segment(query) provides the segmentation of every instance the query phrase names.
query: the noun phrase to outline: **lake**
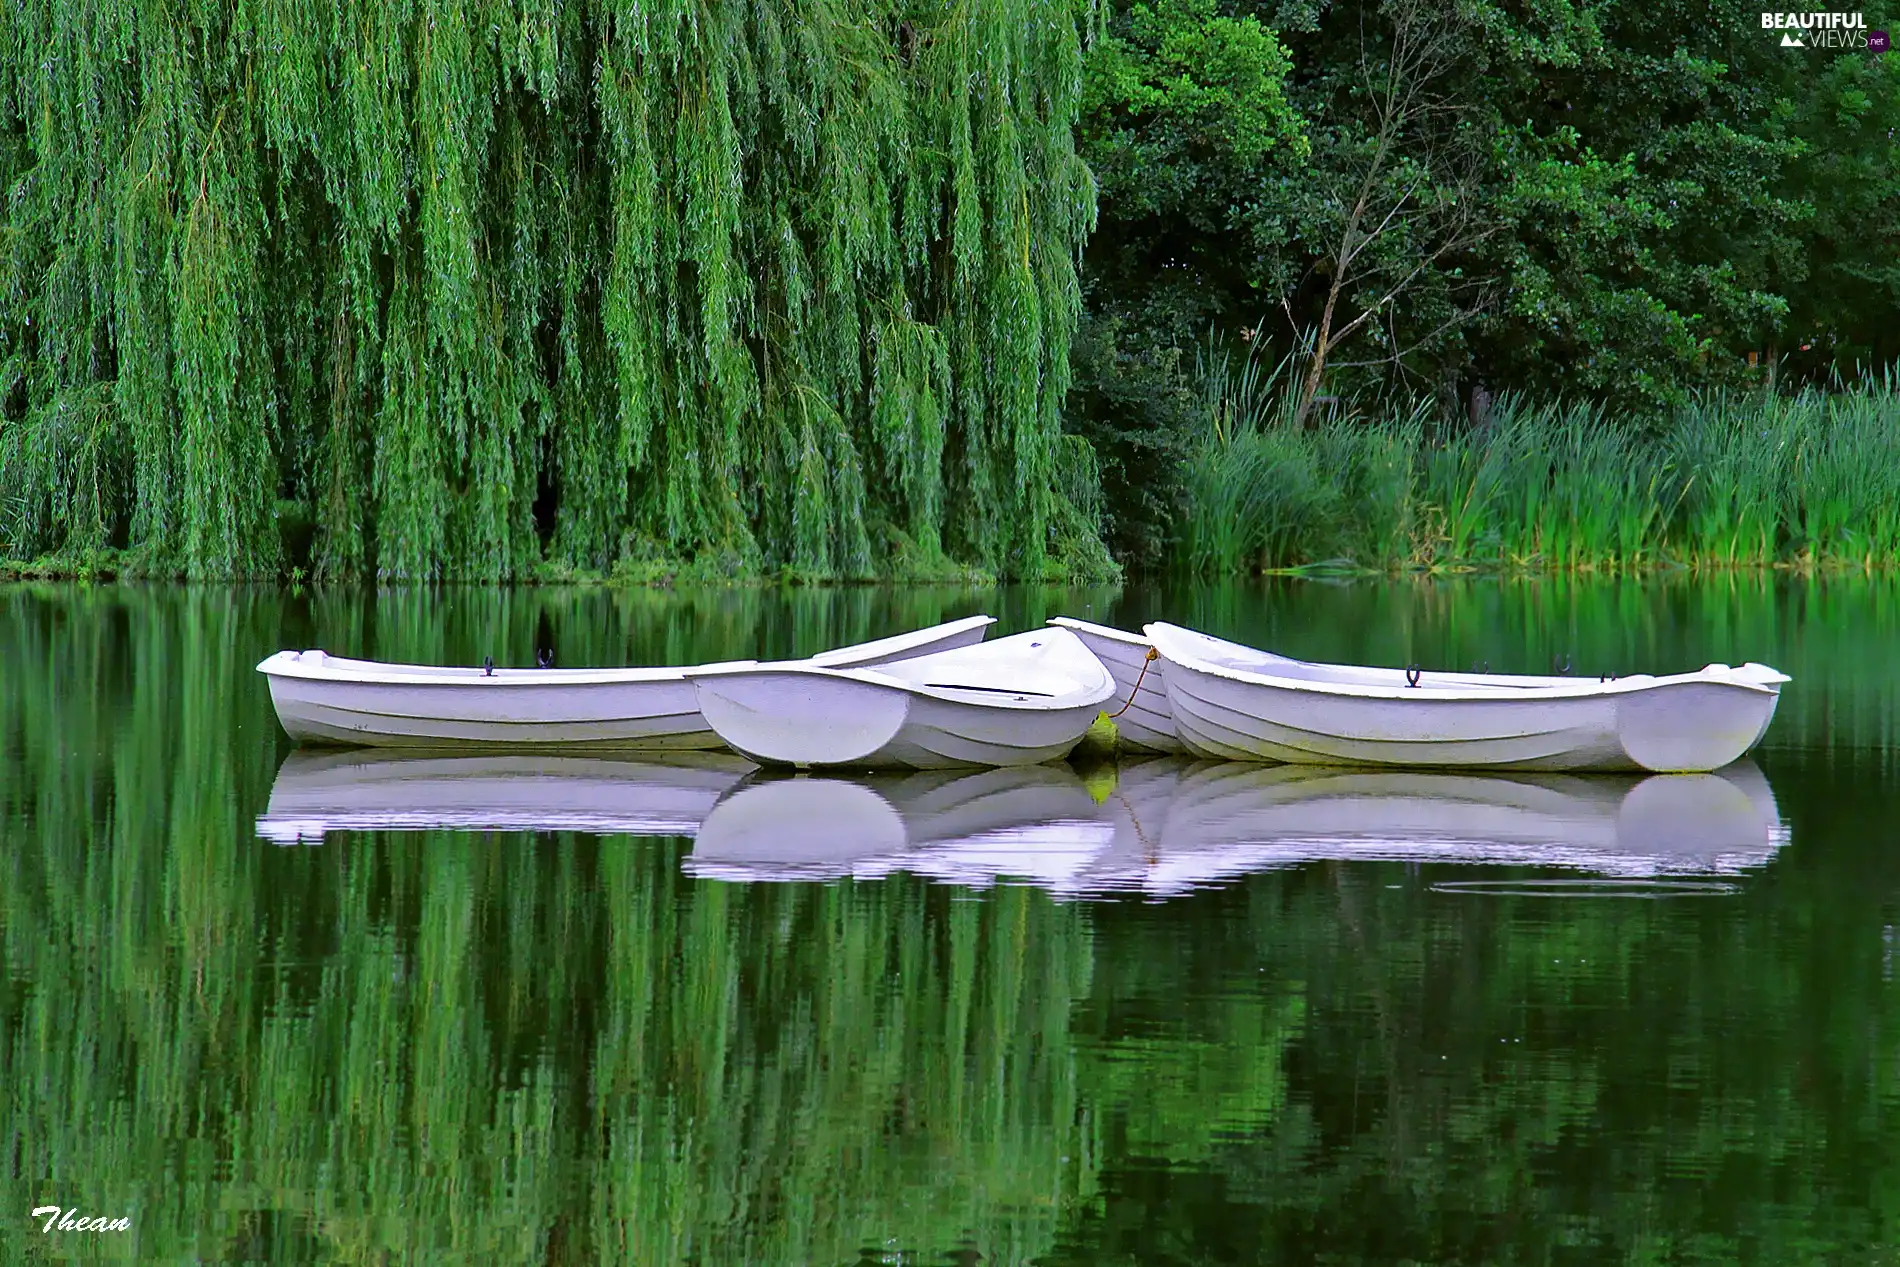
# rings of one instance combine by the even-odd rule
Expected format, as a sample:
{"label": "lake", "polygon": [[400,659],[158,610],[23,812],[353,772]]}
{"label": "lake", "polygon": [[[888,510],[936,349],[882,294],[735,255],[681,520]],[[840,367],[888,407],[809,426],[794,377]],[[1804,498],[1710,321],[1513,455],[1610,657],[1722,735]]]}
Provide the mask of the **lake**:
{"label": "lake", "polygon": [[[1891,1262],[1900,1239],[1900,925],[1899,583],[1751,577],[1668,581],[1261,582],[1113,590],[308,590],[0,585],[0,994],[9,1259],[704,1264],[1696,1263]],[[731,762],[400,765],[374,755],[292,752],[253,665],[282,646],[427,662],[631,664],[801,653],[981,610],[1011,633],[1063,612],[1125,626],[1163,618],[1306,658],[1529,672],[1626,673],[1760,659],[1794,676],[1752,761],[1702,780],[1400,777],[1162,761],[862,782],[753,779]],[[46,1231],[28,1210],[56,1205],[127,1229]]]}

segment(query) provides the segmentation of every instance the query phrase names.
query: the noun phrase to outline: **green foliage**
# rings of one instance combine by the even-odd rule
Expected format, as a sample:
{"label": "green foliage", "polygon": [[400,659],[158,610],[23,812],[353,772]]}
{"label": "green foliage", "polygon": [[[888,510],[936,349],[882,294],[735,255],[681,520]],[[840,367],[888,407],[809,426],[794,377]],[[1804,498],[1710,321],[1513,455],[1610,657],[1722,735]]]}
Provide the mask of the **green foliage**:
{"label": "green foliage", "polygon": [[[1179,0],[1159,4],[1139,2],[1112,11],[1109,28],[1090,48],[1086,68],[1082,135],[1104,196],[1123,222],[1202,211],[1207,181],[1236,178],[1284,151],[1290,159],[1304,158],[1308,149],[1299,118],[1286,99],[1284,82],[1291,68],[1286,51],[1273,32],[1252,15],[1234,16],[1222,12],[1213,0]],[[1234,226],[1208,221],[1198,225],[1205,233]]]}
{"label": "green foliage", "polygon": [[1180,470],[1195,428],[1197,403],[1192,383],[1184,370],[1180,331],[1164,320],[1154,324],[1140,319],[1141,315],[1089,314],[1082,319],[1072,350],[1077,382],[1070,396],[1068,426],[1091,445],[1100,460],[1107,538],[1118,558],[1135,565],[1155,566],[1165,557],[1181,497]]}
{"label": "green foliage", "polygon": [[1196,571],[1233,572],[1263,558],[1298,550],[1301,528],[1312,521],[1336,519],[1336,488],[1317,470],[1318,453],[1300,443],[1290,424],[1291,402],[1283,378],[1289,364],[1285,360],[1270,372],[1258,358],[1248,355],[1235,368],[1228,351],[1210,352],[1197,367],[1204,392],[1199,411],[1205,425],[1188,457],[1184,494],[1191,511],[1183,517],[1181,547],[1185,561]]}
{"label": "green foliage", "polygon": [[1192,386],[1183,371],[1191,348],[1212,320],[1227,322],[1250,315],[1258,301],[1262,267],[1277,277],[1284,237],[1256,215],[1264,187],[1308,151],[1302,126],[1285,93],[1290,63],[1282,42],[1259,16],[1206,0],[1102,6],[1102,25],[1085,58],[1077,146],[1100,182],[1101,219],[1089,241],[1086,259],[1089,311],[1075,343],[1076,389],[1069,399],[1069,426],[1092,443],[1103,464],[1107,530],[1120,558],[1153,565],[1165,554],[1178,485],[1175,472],[1197,423]]}
{"label": "green foliage", "polygon": [[[887,529],[967,567],[1030,577],[1105,565],[1067,499],[1059,416],[1080,302],[1076,260],[1094,215],[1094,185],[1073,148],[1082,55],[1072,8],[1045,0],[744,6],[500,3],[484,0],[90,9],[36,1],[10,6],[0,52],[0,488],[0,552],[19,558],[97,546],[128,547],[153,572],[248,577],[306,563],[318,576],[487,579],[595,571],[655,557],[819,577],[869,576]],[[280,501],[309,523],[308,558],[284,557]]]}
{"label": "green foliage", "polygon": [[1548,37],[1528,46],[1512,34],[1517,24],[1491,12],[1478,69],[1488,75],[1483,107],[1496,124],[1497,211],[1503,228],[1481,265],[1502,272],[1507,297],[1485,324],[1480,366],[1489,379],[1539,391],[1574,390],[1650,411],[1683,402],[1698,385],[1738,384],[1745,377],[1744,352],[1763,349],[1787,324],[1796,281],[1782,262],[1801,256],[1812,236],[1812,200],[1821,190],[1799,187],[1788,176],[1805,143],[1786,115],[1786,96],[1807,94],[1826,63],[1783,51],[1754,8],[1619,4],[1555,7],[1539,20]]}
{"label": "green foliage", "polygon": [[[1323,324],[1344,221],[1362,192],[1370,198],[1377,229],[1343,291],[1332,325],[1378,311],[1329,364],[1327,392],[1390,391],[1435,399],[1441,419],[1463,413],[1472,397],[1514,391],[1536,401],[1586,400],[1653,422],[1702,392],[1785,381],[1851,381],[1894,361],[1900,266],[1878,246],[1900,223],[1900,60],[1853,49],[1784,49],[1750,6],[1630,3],[1423,6],[1428,23],[1455,30],[1394,150],[1379,167],[1378,104],[1400,28],[1422,10],[1401,0],[1260,0],[1164,5],[1112,3],[1088,60],[1077,146],[1102,177],[1101,226],[1087,248],[1088,332],[1101,349],[1084,358],[1071,423],[1103,452],[1109,474],[1171,490],[1170,461],[1190,447],[1201,422],[1179,406],[1180,366],[1209,328],[1296,348]],[[1263,28],[1257,86],[1235,87],[1216,48],[1252,22]],[[1123,494],[1139,521],[1114,538],[1135,559],[1169,537],[1164,511]],[[1172,50],[1203,50],[1194,66]]]}
{"label": "green foliage", "polygon": [[[1710,350],[1692,317],[1656,297],[1640,274],[1659,267],[1652,235],[1670,226],[1670,219],[1644,189],[1631,157],[1611,162],[1582,147],[1574,128],[1563,128],[1546,138],[1527,129],[1503,133],[1496,139],[1499,166],[1512,173],[1498,210],[1512,226],[1511,234],[1493,252],[1509,276],[1507,308],[1491,324],[1510,327],[1512,354],[1525,359],[1522,371],[1536,373],[1532,382],[1547,390],[1562,384],[1574,391],[1627,398],[1653,405],[1678,390],[1678,379]],[[1529,361],[1550,355],[1553,371],[1528,371]],[[1607,273],[1604,260],[1622,265]]]}
{"label": "green foliage", "polygon": [[[1895,179],[1900,160],[1900,60],[1887,56],[1830,56],[1818,66],[1787,66],[1776,105],[1802,147],[1783,173],[1784,196],[1801,199],[1811,211],[1795,248],[1774,261],[1790,304],[1779,350],[1789,358],[1791,370],[1816,379],[1869,366],[1891,365],[1900,355],[1900,263],[1894,251],[1877,246],[1900,237],[1900,201]],[[1900,14],[1888,9],[1883,19],[1890,25],[1900,22]]]}

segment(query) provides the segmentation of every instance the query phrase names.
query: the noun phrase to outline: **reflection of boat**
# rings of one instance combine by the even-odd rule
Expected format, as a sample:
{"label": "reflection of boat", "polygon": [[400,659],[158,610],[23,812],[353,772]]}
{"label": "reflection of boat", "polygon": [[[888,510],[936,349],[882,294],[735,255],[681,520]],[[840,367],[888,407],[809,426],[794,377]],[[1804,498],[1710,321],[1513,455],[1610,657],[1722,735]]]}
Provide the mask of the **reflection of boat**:
{"label": "reflection of boat", "polygon": [[1177,753],[1185,750],[1176,732],[1165,683],[1165,669],[1148,638],[1069,617],[1055,617],[1047,623],[1069,629],[1097,656],[1112,675],[1115,685],[1114,710],[1121,710],[1114,718],[1121,744],[1138,751],[1157,753]]}
{"label": "reflection of boat", "polygon": [[320,840],[329,831],[406,830],[571,831],[601,834],[691,835],[722,793],[756,767],[728,754],[690,754],[644,761],[532,754],[417,754],[371,750],[317,751],[293,750],[278,771],[266,812],[257,819],[257,834],[283,844]]}
{"label": "reflection of boat", "polygon": [[707,816],[685,868],[700,877],[758,881],[877,877],[901,871],[965,885],[985,885],[1005,878],[1035,883],[1062,895],[1141,893],[1161,898],[1261,870],[1332,860],[1555,867],[1620,878],[1733,875],[1764,864],[1787,839],[1767,780],[1749,763],[1702,775],[1499,775],[1236,764],[1159,758],[1122,766],[1115,788],[1099,803],[1065,766],[1039,766],[956,775],[875,775],[852,778],[753,776],[727,794]]}
{"label": "reflection of boat", "polygon": [[730,791],[707,815],[684,867],[698,877],[736,880],[805,880],[852,876],[869,879],[903,869],[966,883],[989,883],[1001,875],[1056,881],[1087,866],[1108,844],[1113,828],[1074,770],[1064,765],[1034,765],[978,770],[867,774],[855,777],[757,775]]}
{"label": "reflection of boat", "polygon": [[[292,739],[311,743],[436,748],[448,747],[679,750],[717,748],[720,743],[700,713],[683,667],[536,669],[404,665],[347,659],[314,650],[277,652],[256,667],[267,675],[278,719]],[[994,618],[973,617],[826,652],[799,663],[824,667],[868,667],[981,642]]]}
{"label": "reflection of boat", "polygon": [[1421,862],[1561,867],[1614,876],[1735,874],[1766,863],[1787,840],[1769,784],[1753,763],[1741,762],[1709,775],[1504,775],[1201,763],[1183,773],[1161,823],[1148,829],[1155,844],[1147,857],[1096,879],[1165,893],[1257,870],[1325,860]]}
{"label": "reflection of boat", "polygon": [[704,879],[763,881],[875,878],[901,871],[971,887],[1022,880],[1064,896],[1129,892],[1164,897],[1254,872],[1321,861],[1388,861],[1556,868],[1621,879],[1731,876],[1766,863],[1787,840],[1768,781],[1747,761],[1706,775],[1506,775],[1204,762],[1164,757],[1122,764],[1111,789],[1095,795],[1068,764],[833,776],[782,774],[719,753],[639,760],[520,754],[465,755],[303,751],[286,758],[256,830],[279,844],[320,839],[326,831],[436,829],[695,835],[684,869]]}
{"label": "reflection of boat", "polygon": [[1759,740],[1772,718],[1785,675],[1762,665],[1710,665],[1697,672],[1658,677],[1643,674],[1600,680],[1381,669],[1300,662],[1160,622],[1144,627],[1166,667],[1168,694],[1177,731],[1189,751],[1206,757],[1303,763],[1562,771],[1573,770],[1710,771],[1739,758]]}
{"label": "reflection of boat", "polygon": [[1065,756],[1079,741],[1114,688],[1109,673],[1076,636],[1062,629],[1044,629],[872,668],[839,668],[803,663],[721,666],[689,672],[700,710],[719,738],[736,751],[766,764],[923,769],[1036,764]]}

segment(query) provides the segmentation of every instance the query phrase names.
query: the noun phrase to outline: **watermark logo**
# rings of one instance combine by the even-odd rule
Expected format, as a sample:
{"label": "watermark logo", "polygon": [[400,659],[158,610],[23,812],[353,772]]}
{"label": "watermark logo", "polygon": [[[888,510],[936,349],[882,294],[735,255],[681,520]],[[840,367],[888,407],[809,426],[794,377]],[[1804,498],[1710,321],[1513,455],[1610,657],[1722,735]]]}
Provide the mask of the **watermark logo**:
{"label": "watermark logo", "polygon": [[1891,47],[1889,33],[1884,30],[1876,30],[1868,33],[1867,40],[1867,47],[1870,52],[1880,54],[1887,52]]}
{"label": "watermark logo", "polygon": [[44,1219],[43,1234],[49,1234],[55,1230],[66,1232],[122,1232],[130,1230],[131,1222],[129,1216],[110,1218],[79,1215],[76,1208],[63,1210],[55,1204],[35,1208],[30,1216],[36,1219]]}
{"label": "watermark logo", "polygon": [[[1761,18],[1762,29],[1781,32],[1780,44],[1782,48],[1823,49],[1845,49],[1873,48],[1873,40],[1866,28],[1864,16],[1861,12],[1762,12]],[[1884,51],[1884,46],[1873,51]]]}

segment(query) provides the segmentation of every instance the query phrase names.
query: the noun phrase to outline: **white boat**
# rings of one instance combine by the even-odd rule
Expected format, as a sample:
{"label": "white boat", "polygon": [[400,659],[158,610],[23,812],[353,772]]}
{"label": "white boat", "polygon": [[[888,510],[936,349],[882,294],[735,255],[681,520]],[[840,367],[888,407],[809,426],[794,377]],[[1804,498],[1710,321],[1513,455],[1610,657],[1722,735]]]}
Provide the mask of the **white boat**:
{"label": "white boat", "polygon": [[1115,688],[1108,672],[1074,634],[1062,629],[1043,629],[871,668],[835,668],[809,663],[716,666],[689,671],[698,708],[722,742],[762,764],[823,767],[936,769],[972,765],[1005,766],[1033,764],[1063,757],[1077,744]]}
{"label": "white boat", "polygon": [[1144,628],[1162,658],[1176,731],[1188,750],[1202,757],[1311,764],[1462,768],[1525,771],[1601,771],[1706,772],[1730,764],[1755,746],[1771,721],[1785,675],[1761,664],[1712,664],[1694,673],[1606,678],[1536,677],[1370,668],[1296,661],[1161,622]]}
{"label": "white boat", "polygon": [[745,882],[813,881],[842,878],[877,879],[902,871],[965,884],[990,885],[1002,874],[1054,885],[1085,868],[1108,843],[1111,830],[1103,811],[1073,770],[1059,763],[974,770],[875,773],[857,776],[760,774],[731,789],[706,816],[682,869],[699,878]]}
{"label": "white boat", "polygon": [[689,753],[638,760],[531,753],[446,754],[359,748],[347,750],[294,749],[279,768],[265,812],[256,819],[257,835],[280,844],[320,843],[326,833],[345,831],[563,831],[596,834],[693,835],[721,795],[758,767],[726,753]]}
{"label": "white boat", "polygon": [[[277,652],[256,667],[267,676],[278,719],[292,739],[305,743],[430,748],[483,747],[685,751],[719,748],[720,742],[700,713],[684,667],[574,668],[439,667],[361,661],[310,650]],[[885,665],[909,657],[980,643],[995,618],[979,615],[824,653],[795,663],[829,667]]]}
{"label": "white boat", "polygon": [[1099,658],[1115,680],[1115,696],[1110,708],[1121,744],[1139,753],[1172,754],[1186,750],[1176,732],[1165,683],[1165,670],[1148,639],[1139,635],[1069,617],[1054,617],[1047,623],[1070,630]]}

